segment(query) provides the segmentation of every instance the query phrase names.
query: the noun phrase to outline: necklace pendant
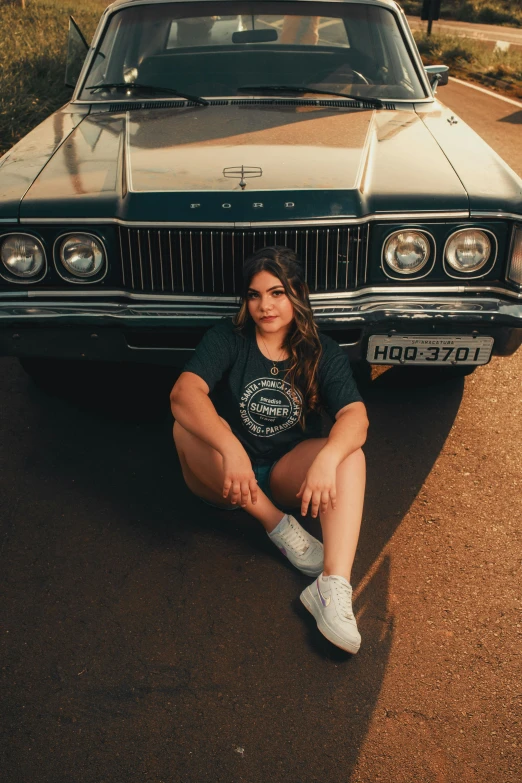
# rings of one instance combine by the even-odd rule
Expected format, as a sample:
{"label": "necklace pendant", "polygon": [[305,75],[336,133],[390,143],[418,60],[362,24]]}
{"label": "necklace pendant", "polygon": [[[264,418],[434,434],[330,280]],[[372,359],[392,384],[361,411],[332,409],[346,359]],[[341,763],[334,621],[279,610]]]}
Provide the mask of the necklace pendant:
{"label": "necklace pendant", "polygon": [[271,369],[270,371],[273,376],[274,376],[278,375],[279,371],[279,369],[274,365]]}

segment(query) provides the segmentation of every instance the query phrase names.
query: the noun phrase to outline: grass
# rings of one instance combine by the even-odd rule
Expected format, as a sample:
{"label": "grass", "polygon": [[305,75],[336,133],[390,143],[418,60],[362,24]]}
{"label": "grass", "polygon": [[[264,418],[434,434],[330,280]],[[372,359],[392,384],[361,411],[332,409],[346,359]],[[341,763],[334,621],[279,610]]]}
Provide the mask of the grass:
{"label": "grass", "polygon": [[479,74],[506,81],[512,84],[515,94],[522,97],[522,49],[513,47],[506,51],[494,50],[492,43],[462,37],[445,35],[433,35],[429,36],[416,30],[414,34],[420,53],[425,64],[445,64],[449,66],[451,75],[465,77],[471,74]]}
{"label": "grass", "polygon": [[0,155],[57,108],[69,100],[72,90],[64,86],[69,15],[73,15],[88,41],[91,39],[102,11],[108,3],[98,0],[83,0],[80,7],[66,0],[27,0],[27,7],[24,11],[18,4],[0,6],[0,36],[2,43],[0,50]]}
{"label": "grass", "polygon": [[[506,25],[518,27],[522,27],[522,6],[519,0],[442,0],[441,7],[441,18],[477,23],[497,25]],[[420,15],[423,4],[421,0],[399,0],[406,14]]]}

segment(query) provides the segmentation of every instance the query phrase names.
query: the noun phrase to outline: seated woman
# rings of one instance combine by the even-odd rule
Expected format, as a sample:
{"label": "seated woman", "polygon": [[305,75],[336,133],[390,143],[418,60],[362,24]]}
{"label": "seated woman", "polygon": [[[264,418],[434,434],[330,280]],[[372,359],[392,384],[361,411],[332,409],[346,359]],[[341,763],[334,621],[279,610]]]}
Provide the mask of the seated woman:
{"label": "seated woman", "polygon": [[[297,569],[316,580],[301,593],[301,601],[316,619],[319,631],[336,646],[355,654],[361,643],[352,608],[351,569],[356,550],[362,514],[365,483],[365,460],[361,448],[365,441],[368,424],[365,407],[357,390],[347,357],[335,341],[317,332],[301,267],[291,249],[280,247],[263,248],[245,263],[242,305],[234,320],[225,319],[207,332],[170,393],[174,420],[174,438],[186,484],[201,499],[220,508],[243,508],[263,525],[271,540]],[[295,517],[282,510],[299,506],[302,515],[320,516],[324,546],[301,526]],[[208,395],[224,375],[227,383],[226,406],[220,417]],[[321,436],[321,408],[336,419],[327,438]]]}

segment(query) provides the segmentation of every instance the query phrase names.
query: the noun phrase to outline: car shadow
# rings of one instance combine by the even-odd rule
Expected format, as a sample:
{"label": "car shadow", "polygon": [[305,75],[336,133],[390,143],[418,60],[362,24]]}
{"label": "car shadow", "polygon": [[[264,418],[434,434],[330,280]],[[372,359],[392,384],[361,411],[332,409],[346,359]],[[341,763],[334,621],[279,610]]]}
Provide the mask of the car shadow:
{"label": "car shadow", "polygon": [[[167,777],[174,754],[177,779],[189,781],[292,779],[341,781],[350,779],[376,708],[394,638],[393,603],[390,599],[390,573],[394,564],[386,547],[436,461],[457,414],[463,391],[463,379],[430,384],[391,368],[363,388],[371,425],[367,444],[368,484],[363,527],[354,572],[355,608],[364,643],[357,657],[343,652],[322,638],[297,596],[309,581],[289,567],[256,522],[243,512],[214,511],[190,495],[184,485],[173,446],[165,390],[167,378],[148,390],[146,417],[140,416],[144,389],[105,378],[106,388],[86,382],[48,391],[35,385],[16,367],[12,386],[30,432],[22,436],[21,456],[13,459],[9,475],[10,492],[18,497],[17,521],[35,519],[35,549],[24,568],[16,572],[24,597],[24,638],[36,653],[26,658],[35,716],[46,725],[45,737],[35,741],[40,765],[50,771],[59,750],[64,781],[80,762],[92,770],[118,752],[118,779],[148,769],[145,757],[153,755],[159,776]],[[39,731],[28,714],[21,737]],[[68,674],[80,659],[91,676]],[[125,409],[110,410],[109,401],[125,400]],[[318,523],[309,519],[304,523],[315,533]],[[27,528],[23,546],[33,546]],[[320,741],[327,724],[328,742]]]}
{"label": "car shadow", "polygon": [[500,119],[499,121],[504,123],[515,124],[522,124],[522,111],[517,111]]}

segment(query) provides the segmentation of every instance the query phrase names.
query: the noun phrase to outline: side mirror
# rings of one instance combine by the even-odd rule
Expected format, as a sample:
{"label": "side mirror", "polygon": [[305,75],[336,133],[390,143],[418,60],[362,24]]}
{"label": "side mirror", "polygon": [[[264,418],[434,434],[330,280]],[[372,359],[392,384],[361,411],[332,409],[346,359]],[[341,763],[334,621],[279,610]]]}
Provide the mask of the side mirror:
{"label": "side mirror", "polygon": [[444,65],[429,65],[424,67],[428,77],[434,95],[435,94],[438,86],[443,86],[448,84],[449,76],[449,67]]}
{"label": "side mirror", "polygon": [[89,47],[80,29],[72,16],[69,16],[69,25],[67,57],[65,80],[65,85],[74,88],[80,74]]}

